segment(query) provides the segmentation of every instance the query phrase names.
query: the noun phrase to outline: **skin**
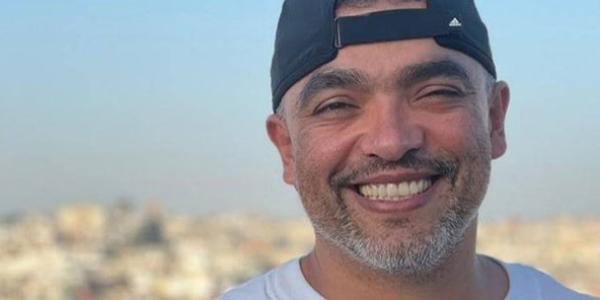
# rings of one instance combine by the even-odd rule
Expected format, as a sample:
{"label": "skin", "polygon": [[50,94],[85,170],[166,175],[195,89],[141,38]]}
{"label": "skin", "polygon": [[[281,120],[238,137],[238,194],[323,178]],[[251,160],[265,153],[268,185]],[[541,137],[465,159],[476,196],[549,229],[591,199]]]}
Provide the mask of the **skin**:
{"label": "skin", "polygon": [[[476,255],[475,247],[478,209],[485,194],[489,178],[490,161],[503,155],[506,150],[504,122],[509,102],[509,89],[504,82],[496,82],[492,89],[488,89],[486,71],[473,59],[459,52],[439,47],[431,38],[353,46],[342,49],[336,59],[316,70],[294,85],[284,96],[282,113],[271,115],[267,121],[267,132],[280,153],[284,169],[284,181],[297,189],[308,215],[316,229],[315,249],[300,261],[303,274],[312,287],[327,299],[503,299],[508,289],[508,280],[502,268],[485,257]],[[442,218],[457,210],[468,218],[460,240],[430,268],[416,272],[388,271],[375,268],[332,239],[330,235],[340,231],[341,215],[345,215],[355,230],[386,249],[408,248],[422,244],[422,238],[433,235]],[[378,176],[395,183],[432,174],[436,171],[427,165],[415,167],[397,164],[412,153],[434,160],[453,161],[457,167],[453,176],[442,177],[425,197],[427,204],[407,211],[374,212],[359,204],[358,195],[353,189],[353,183],[368,183]],[[460,79],[444,72],[416,80],[402,80],[417,66],[449,61],[465,71],[466,78]],[[361,82],[315,89],[307,94],[306,85],[318,75],[339,71],[361,75]],[[411,2],[399,4],[380,3],[367,7],[345,7],[337,11],[338,16],[361,14],[384,9],[405,8],[420,8],[423,4]]]}

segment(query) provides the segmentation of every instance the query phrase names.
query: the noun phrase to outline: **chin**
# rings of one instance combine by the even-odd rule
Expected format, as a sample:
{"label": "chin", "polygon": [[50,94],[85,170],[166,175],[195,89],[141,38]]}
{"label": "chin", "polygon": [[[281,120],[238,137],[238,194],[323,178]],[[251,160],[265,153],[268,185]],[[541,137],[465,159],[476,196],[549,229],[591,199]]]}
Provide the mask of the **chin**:
{"label": "chin", "polygon": [[365,220],[359,216],[354,214],[343,204],[334,216],[339,219],[334,222],[313,222],[317,234],[352,260],[376,272],[420,280],[426,280],[439,273],[444,265],[464,240],[466,231],[475,223],[477,215],[477,206],[464,206],[454,198],[452,206],[447,209],[441,217],[428,221],[418,222],[419,218],[383,218],[376,224],[372,218],[366,223],[360,222]]}

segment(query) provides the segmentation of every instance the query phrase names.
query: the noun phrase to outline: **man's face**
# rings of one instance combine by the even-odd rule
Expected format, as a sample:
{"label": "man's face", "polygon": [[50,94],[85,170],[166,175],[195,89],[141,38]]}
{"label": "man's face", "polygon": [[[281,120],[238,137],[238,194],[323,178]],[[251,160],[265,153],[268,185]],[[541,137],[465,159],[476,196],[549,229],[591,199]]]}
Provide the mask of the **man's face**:
{"label": "man's face", "polygon": [[[491,90],[487,87],[486,73],[476,61],[458,52],[439,47],[431,38],[353,46],[342,49],[336,59],[313,72],[291,88],[284,98],[284,119],[272,115],[267,122],[269,134],[282,155],[285,181],[295,186],[319,237],[360,262],[377,270],[414,276],[426,276],[442,263],[463,239],[466,229],[473,224],[488,184],[491,159],[501,156],[505,150],[503,123],[508,101],[507,88]],[[362,13],[361,9],[351,9],[337,12],[343,14]]]}

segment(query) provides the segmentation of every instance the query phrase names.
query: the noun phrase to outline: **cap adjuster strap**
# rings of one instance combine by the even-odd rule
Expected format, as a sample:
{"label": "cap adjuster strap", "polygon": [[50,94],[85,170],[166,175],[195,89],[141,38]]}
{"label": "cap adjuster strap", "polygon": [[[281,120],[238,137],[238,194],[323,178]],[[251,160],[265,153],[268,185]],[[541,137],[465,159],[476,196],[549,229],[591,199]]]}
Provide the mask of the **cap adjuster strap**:
{"label": "cap adjuster strap", "polygon": [[[340,17],[335,20],[335,47],[339,49],[351,45],[409,39],[435,37],[455,33],[461,30],[463,25],[457,16],[453,16],[446,12],[442,12],[429,9],[403,9],[401,10],[382,11],[365,15],[344,17]],[[398,30],[394,30],[394,28],[402,28]]]}

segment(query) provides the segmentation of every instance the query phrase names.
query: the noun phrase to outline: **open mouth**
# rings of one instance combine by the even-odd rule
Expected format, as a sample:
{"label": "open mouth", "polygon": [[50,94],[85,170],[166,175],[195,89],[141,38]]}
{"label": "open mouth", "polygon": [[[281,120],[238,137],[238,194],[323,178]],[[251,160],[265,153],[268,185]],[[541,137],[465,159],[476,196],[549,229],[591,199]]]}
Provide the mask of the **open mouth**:
{"label": "open mouth", "polygon": [[414,196],[424,193],[435,184],[435,182],[441,178],[441,176],[431,176],[420,179],[395,183],[371,184],[360,184],[354,186],[354,190],[363,197],[369,200],[396,202],[400,202],[409,199]]}

